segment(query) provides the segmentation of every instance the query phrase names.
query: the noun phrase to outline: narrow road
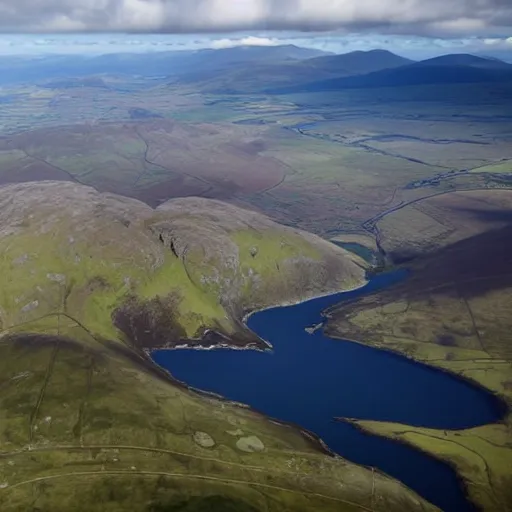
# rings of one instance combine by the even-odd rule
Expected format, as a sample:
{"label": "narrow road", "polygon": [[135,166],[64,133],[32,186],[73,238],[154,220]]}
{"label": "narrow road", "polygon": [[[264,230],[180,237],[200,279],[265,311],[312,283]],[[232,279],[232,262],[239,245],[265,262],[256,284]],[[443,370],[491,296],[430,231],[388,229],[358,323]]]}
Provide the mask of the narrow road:
{"label": "narrow road", "polygon": [[10,486],[2,490],[13,489],[29,484],[48,481],[63,478],[67,478],[81,476],[81,477],[130,476],[167,477],[172,478],[198,480],[216,482],[260,488],[287,492],[301,496],[306,496],[316,498],[321,498],[342,503],[369,512],[374,512],[372,509],[358,503],[352,502],[331,496],[302,490],[297,490],[274,485],[255,482],[201,475],[178,473],[157,472],[143,471],[98,471],[94,472],[76,472],[45,476],[32,479],[17,483]]}

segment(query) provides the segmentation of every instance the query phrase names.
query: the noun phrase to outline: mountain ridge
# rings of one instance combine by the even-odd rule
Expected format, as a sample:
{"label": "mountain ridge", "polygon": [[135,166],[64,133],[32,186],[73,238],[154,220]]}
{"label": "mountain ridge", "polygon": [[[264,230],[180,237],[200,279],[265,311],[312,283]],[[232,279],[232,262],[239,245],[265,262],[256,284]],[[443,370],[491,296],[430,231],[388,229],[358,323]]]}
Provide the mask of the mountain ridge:
{"label": "mountain ridge", "polygon": [[393,87],[421,85],[461,83],[496,82],[512,80],[512,65],[495,59],[487,59],[470,55],[451,54],[409,64],[391,69],[386,69],[362,75],[336,78],[316,81],[295,87],[276,89],[269,89],[265,92],[271,94],[287,94],[305,92],[311,92],[334,91],[339,89]]}
{"label": "mountain ridge", "polygon": [[260,92],[267,88],[269,83],[286,85],[300,83],[305,84],[311,81],[312,76],[326,79],[344,76],[354,76],[398,67],[415,62],[385,50],[371,50],[369,51],[356,51],[343,54],[327,55],[307,59],[269,62],[254,61],[249,65],[242,65],[225,72],[221,69],[201,70],[179,77],[177,81],[201,87],[203,91],[217,93]]}

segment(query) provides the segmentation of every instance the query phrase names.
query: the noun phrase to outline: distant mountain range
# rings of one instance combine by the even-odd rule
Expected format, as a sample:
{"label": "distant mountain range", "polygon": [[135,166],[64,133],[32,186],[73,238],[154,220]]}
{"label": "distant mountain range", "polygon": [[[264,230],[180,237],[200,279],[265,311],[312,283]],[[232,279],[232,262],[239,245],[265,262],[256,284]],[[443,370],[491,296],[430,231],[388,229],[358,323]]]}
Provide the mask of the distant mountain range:
{"label": "distant mountain range", "polygon": [[484,69],[510,69],[512,65],[493,57],[476,56],[471,54],[448,54],[425,60],[412,64],[412,67],[426,67],[430,66],[439,67],[443,66],[448,67],[463,66]]}
{"label": "distant mountain range", "polygon": [[265,93],[274,94],[333,91],[342,89],[392,87],[429,84],[446,84],[512,81],[512,65],[496,58],[464,54],[446,55],[416,62],[385,50],[357,51],[339,55],[330,54],[317,50],[285,45],[281,46],[242,46],[217,50],[207,49],[191,51],[158,52],[139,54],[109,54],[95,57],[75,56],[54,56],[35,58],[0,57],[0,83],[17,83],[21,82],[47,84],[51,86],[88,86],[93,84],[83,78],[102,75],[125,75],[157,78],[173,85],[179,85],[205,92],[221,94]]}
{"label": "distant mountain range", "polygon": [[105,54],[100,56],[60,55],[32,58],[22,57],[0,56],[0,83],[30,82],[61,77],[79,77],[104,74],[112,74],[135,75],[147,77],[173,77],[185,75],[193,75],[199,71],[204,75],[209,72],[224,72],[257,64],[288,63],[331,55],[327,52],[289,45],[279,46],[241,46],[217,50],[211,49],[166,52]]}
{"label": "distant mountain range", "polygon": [[332,91],[345,89],[391,87],[396,87],[418,85],[470,83],[503,82],[512,81],[512,65],[495,58],[488,58],[462,54],[452,54],[438,57],[393,68],[373,72],[362,75],[343,76],[338,78],[319,80],[286,88],[274,89],[269,89],[265,92],[276,94]]}
{"label": "distant mountain range", "polygon": [[215,71],[219,72],[237,67],[246,67],[255,64],[264,64],[297,62],[314,58],[320,58],[331,54],[319,50],[303,48],[292,45],[282,45],[280,46],[241,46],[223,49],[207,49],[192,51],[174,52],[167,72],[172,75],[186,72],[209,71]]}
{"label": "distant mountain range", "polygon": [[[269,53],[267,59],[254,60],[226,70],[211,65],[206,68],[196,68],[195,72],[189,74],[185,73],[177,79],[181,82],[194,84],[209,92],[225,93],[230,92],[260,92],[270,86],[294,86],[311,83],[313,77],[320,79],[327,79],[365,74],[386,69],[392,69],[415,62],[385,50],[372,50],[370,51],[358,51],[337,55],[325,55],[312,58],[290,61],[278,60],[274,58],[278,53]],[[260,55],[265,54],[264,49]]]}
{"label": "distant mountain range", "polygon": [[260,62],[295,60],[297,61],[316,58],[327,58],[335,55],[330,52],[314,49],[300,47],[293,45],[279,45],[275,46],[240,46],[223,49],[213,49],[199,50],[190,53],[197,56],[201,59],[207,58],[218,64],[231,64],[235,62],[245,63],[257,61],[262,61]]}

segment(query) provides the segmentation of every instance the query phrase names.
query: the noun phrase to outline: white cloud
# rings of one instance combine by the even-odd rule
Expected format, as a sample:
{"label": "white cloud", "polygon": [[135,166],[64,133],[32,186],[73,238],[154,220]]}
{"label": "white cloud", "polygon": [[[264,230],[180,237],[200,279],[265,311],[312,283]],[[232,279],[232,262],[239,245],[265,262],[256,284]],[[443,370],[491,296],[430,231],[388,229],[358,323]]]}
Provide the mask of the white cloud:
{"label": "white cloud", "polygon": [[430,25],[434,30],[449,34],[468,34],[466,33],[472,34],[485,31],[486,25],[485,20],[477,18],[463,17],[459,18],[439,21],[432,22]]}
{"label": "white cloud", "polygon": [[242,38],[238,39],[232,39],[228,38],[218,39],[213,40],[210,44],[210,47],[214,49],[221,49],[230,48],[238,46],[276,46],[282,44],[280,40],[275,38],[260,37],[252,36]]}
{"label": "white cloud", "polygon": [[496,37],[496,31],[507,32],[512,25],[512,2],[508,0],[0,0],[0,30],[23,31],[134,31],[189,33],[201,31],[220,32],[269,29],[290,30],[324,30],[343,29],[350,31],[369,29],[391,33],[429,33],[481,35],[487,37]]}
{"label": "white cloud", "polygon": [[165,18],[165,8],[164,4],[158,1],[138,0],[123,0],[122,8],[118,10],[112,23],[113,28],[118,28],[122,30],[138,29],[139,30],[151,30],[159,27]]}
{"label": "white cloud", "polygon": [[79,32],[83,31],[87,29],[87,25],[83,22],[78,19],[74,19],[64,14],[60,14],[53,17],[49,22],[42,24],[37,24],[32,27],[36,31],[41,30],[45,31],[60,32]]}
{"label": "white cloud", "polygon": [[505,49],[509,48],[508,49],[512,51],[512,37],[507,37],[509,38],[486,38],[481,41],[487,46],[495,47],[499,47]]}
{"label": "white cloud", "polygon": [[250,25],[261,22],[270,14],[267,9],[265,1],[257,0],[211,0],[199,4],[197,9],[192,11],[189,22],[196,24],[198,28],[202,27],[215,26],[235,27],[246,25]]}

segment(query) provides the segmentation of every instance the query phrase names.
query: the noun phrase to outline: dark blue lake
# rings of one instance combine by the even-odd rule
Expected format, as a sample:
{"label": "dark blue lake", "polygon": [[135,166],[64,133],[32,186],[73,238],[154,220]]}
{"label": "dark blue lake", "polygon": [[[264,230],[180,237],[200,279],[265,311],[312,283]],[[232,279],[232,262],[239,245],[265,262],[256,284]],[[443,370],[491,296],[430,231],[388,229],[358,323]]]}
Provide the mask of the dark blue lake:
{"label": "dark blue lake", "polygon": [[249,318],[247,326],[273,346],[273,352],[243,351],[224,349],[208,351],[182,349],[156,352],[152,355],[155,362],[169,370],[176,378],[196,388],[217,393],[229,399],[245,403],[272,417],[300,425],[320,436],[333,451],[354,462],[377,467],[400,480],[446,512],[472,511],[452,468],[416,450],[392,441],[362,433],[350,425],[334,421],[335,417],[382,420],[441,429],[456,429],[475,426],[496,421],[501,417],[502,411],[494,397],[480,389],[447,374],[410,361],[402,357],[351,342],[331,339],[318,332],[309,335],[304,329],[324,320],[321,313],[330,306],[394,283],[407,277],[404,271],[377,275],[364,288],[351,292],[341,293],[311,300],[294,306],[275,308],[256,313]]}

